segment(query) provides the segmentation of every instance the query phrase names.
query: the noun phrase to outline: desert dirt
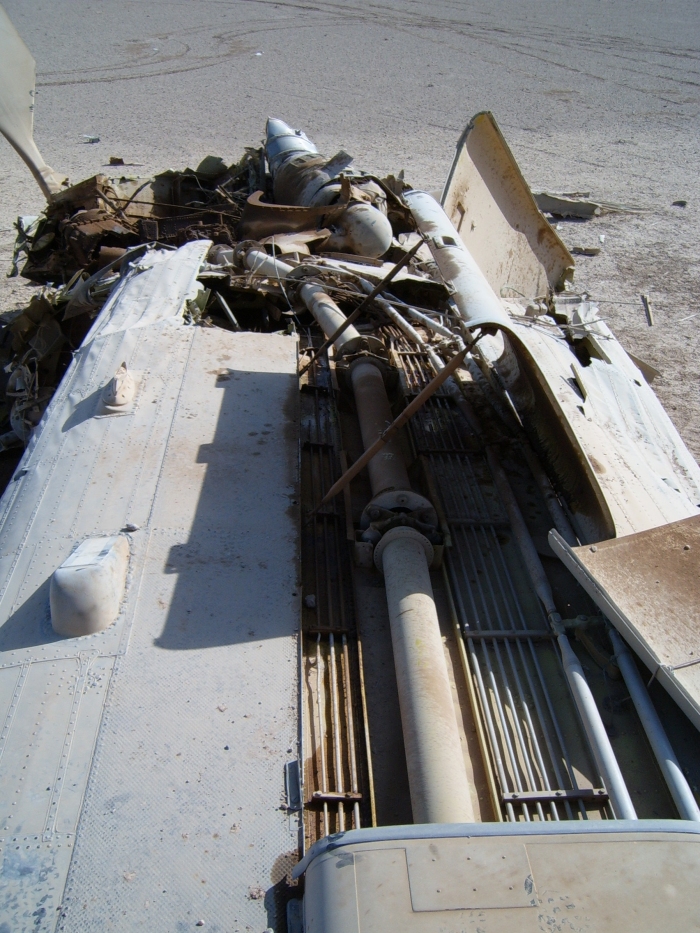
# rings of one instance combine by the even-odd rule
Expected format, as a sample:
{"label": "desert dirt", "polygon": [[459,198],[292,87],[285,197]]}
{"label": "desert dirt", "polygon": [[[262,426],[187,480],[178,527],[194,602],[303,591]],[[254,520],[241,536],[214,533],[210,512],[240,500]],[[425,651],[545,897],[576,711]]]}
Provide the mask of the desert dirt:
{"label": "desert dirt", "polygon": [[[47,162],[75,181],[104,170],[111,156],[121,156],[139,174],[195,165],[210,152],[235,162],[246,145],[260,145],[268,114],[302,128],[328,156],[343,148],[353,154],[357,166],[383,174],[404,169],[409,183],[430,190],[441,189],[460,133],[474,112],[493,111],[531,187],[557,191],[590,191],[593,197],[638,206],[643,212],[605,215],[587,222],[562,222],[558,229],[568,246],[601,246],[600,255],[577,259],[576,285],[601,301],[601,312],[627,349],[662,372],[653,385],[691,451],[700,459],[700,194],[700,18],[695,0],[516,0],[367,3],[302,0],[183,0],[179,1],[3,0],[6,10],[37,61],[35,139]],[[0,311],[25,305],[32,290],[21,278],[7,279],[16,215],[38,213],[43,203],[39,189],[14,151],[0,138]],[[651,297],[655,323],[649,328],[638,296],[644,291]],[[82,134],[99,136],[100,143],[85,143]]]}

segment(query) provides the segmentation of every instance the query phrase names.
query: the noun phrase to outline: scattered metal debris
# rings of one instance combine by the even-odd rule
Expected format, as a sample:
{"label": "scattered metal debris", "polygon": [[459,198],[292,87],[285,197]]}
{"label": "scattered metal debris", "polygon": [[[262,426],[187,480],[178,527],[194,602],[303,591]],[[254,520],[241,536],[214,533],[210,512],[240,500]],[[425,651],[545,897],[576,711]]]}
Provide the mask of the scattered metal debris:
{"label": "scattered metal debris", "polygon": [[590,199],[590,193],[555,193],[544,191],[532,192],[537,205],[542,212],[558,217],[567,218],[589,219],[602,214],[613,213],[640,213],[644,210],[635,206],[612,202],[594,200]]}
{"label": "scattered metal debris", "polygon": [[601,204],[584,198],[567,195],[559,195],[542,191],[540,192],[533,192],[537,205],[543,213],[548,213],[558,217],[571,217],[587,219],[601,214]]}

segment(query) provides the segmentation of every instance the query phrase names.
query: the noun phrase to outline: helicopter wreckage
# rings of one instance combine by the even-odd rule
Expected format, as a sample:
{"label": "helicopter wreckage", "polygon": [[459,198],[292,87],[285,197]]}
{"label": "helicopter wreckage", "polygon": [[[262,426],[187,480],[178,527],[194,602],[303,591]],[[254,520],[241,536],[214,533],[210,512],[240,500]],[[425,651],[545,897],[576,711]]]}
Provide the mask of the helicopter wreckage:
{"label": "helicopter wreckage", "polygon": [[[31,166],[49,201],[43,215],[18,221],[17,269],[41,287],[25,309],[4,314],[0,350],[7,379],[3,453],[27,445],[0,503],[0,813],[2,846],[0,930],[271,929],[323,933],[384,930],[645,930],[697,928],[698,807],[700,471],[636,363],[622,348],[591,298],[573,290],[573,258],[539,209],[491,114],[479,113],[464,131],[440,201],[398,176],[381,178],[356,168],[347,152],[323,157],[303,132],[269,118],[264,145],[229,167],[219,160],[145,179],[114,172],[70,186],[34,151],[26,98],[33,72],[1,111],[3,131]],[[27,54],[7,20],[2,39],[26,65]]]}

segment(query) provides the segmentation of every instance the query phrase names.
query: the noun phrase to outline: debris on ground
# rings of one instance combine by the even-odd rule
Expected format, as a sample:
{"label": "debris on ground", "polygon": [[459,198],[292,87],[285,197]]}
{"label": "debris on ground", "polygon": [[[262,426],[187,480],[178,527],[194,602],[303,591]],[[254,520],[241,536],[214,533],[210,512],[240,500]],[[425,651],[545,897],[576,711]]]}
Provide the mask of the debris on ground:
{"label": "debris on ground", "polygon": [[535,191],[533,195],[538,207],[543,213],[562,218],[589,219],[602,214],[613,213],[641,213],[642,209],[634,206],[612,202],[592,200],[589,192],[556,193],[544,191]]}

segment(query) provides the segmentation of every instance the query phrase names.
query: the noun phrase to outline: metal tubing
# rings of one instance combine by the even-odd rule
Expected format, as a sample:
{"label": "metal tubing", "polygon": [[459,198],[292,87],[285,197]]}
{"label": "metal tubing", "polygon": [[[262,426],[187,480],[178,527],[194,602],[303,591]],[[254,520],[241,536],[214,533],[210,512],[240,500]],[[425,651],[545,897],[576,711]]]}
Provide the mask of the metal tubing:
{"label": "metal tubing", "polygon": [[414,823],[474,822],[474,815],[443,646],[425,550],[414,530],[412,535],[395,534],[380,553],[386,588]]}
{"label": "metal tubing", "polygon": [[[333,730],[333,744],[336,791],[340,793],[344,793],[343,767],[342,758],[339,711],[338,682],[334,634],[329,633],[329,674],[331,697],[331,705]],[[338,830],[342,832],[345,828],[345,814],[343,802],[338,802]]]}
{"label": "metal tubing", "polygon": [[417,321],[440,335],[454,340],[458,343],[462,340],[448,328],[438,322],[435,321],[412,306],[399,302],[399,306],[405,309],[406,313]]}
{"label": "metal tubing", "polygon": [[[324,794],[328,791],[328,785],[325,741],[326,743],[325,698],[323,679],[323,670],[321,650],[321,637],[319,633],[316,640],[316,683],[319,726],[319,743],[321,770],[321,789]],[[328,805],[325,798],[323,804],[324,828],[324,834],[329,835],[328,816]]]}
{"label": "metal tubing", "polygon": [[[342,653],[340,662],[341,676],[345,705],[348,759],[350,774],[350,791],[356,795],[359,791],[357,759],[351,678],[349,648],[346,634],[341,635],[341,647]],[[344,634],[348,627],[345,609],[345,602],[342,595],[345,588],[343,576],[343,565],[345,553],[341,543],[341,534],[339,522],[334,522],[334,532],[333,536],[336,561],[338,569],[338,585],[341,595],[339,602],[339,611],[341,627]],[[359,801],[355,800],[353,807],[354,828],[361,828],[361,819]]]}
{"label": "metal tubing", "polygon": [[[341,323],[336,331],[326,335],[326,340],[314,353],[301,369],[298,375],[302,376],[306,371],[325,351],[331,343],[339,346],[338,339],[364,311],[374,299],[394,278],[403,267],[408,264],[418,250],[423,241],[419,241],[415,246],[398,261],[381,281],[367,292],[366,296],[355,309],[348,318]],[[358,277],[353,275],[354,279]]]}
{"label": "metal tubing", "polygon": [[[336,333],[339,328],[345,321],[346,317],[330,296],[318,285],[308,283],[301,286],[298,293],[307,307],[327,337]],[[339,354],[354,352],[359,349],[362,342],[362,337],[354,326],[350,325],[345,330],[335,341],[335,345]]]}
{"label": "metal tubing", "polygon": [[[597,766],[607,788],[616,818],[637,819],[634,807],[595,701],[588,685],[581,665],[571,647],[567,635],[562,633],[557,639],[561,652],[563,666],[588,738]],[[505,506],[521,554],[536,591],[552,623],[559,619],[554,602],[550,585],[535,547],[507,478],[492,448],[487,446],[487,459],[499,493]]]}
{"label": "metal tubing", "polygon": [[408,321],[384,298],[377,297],[375,301],[384,311],[390,319],[394,323],[427,355],[433,369],[435,373],[439,373],[444,367],[445,363],[423,339]]}
{"label": "metal tubing", "polygon": [[573,547],[577,546],[579,542],[568,518],[547,475],[526,438],[522,438],[521,446],[522,452],[534,478],[538,485],[543,496],[555,528],[568,544]]}
{"label": "metal tubing", "polygon": [[361,706],[364,731],[365,750],[367,765],[367,778],[369,789],[371,820],[371,826],[377,826],[376,803],[375,797],[371,742],[369,730],[369,721],[364,676],[364,666],[361,637],[358,632],[356,643],[358,655]]}
{"label": "metal tubing", "polygon": [[444,278],[454,286],[455,291],[452,297],[462,319],[469,328],[486,323],[493,323],[509,326],[509,318],[500,301],[478,265],[462,242],[459,234],[440,205],[427,192],[417,191],[404,192],[404,197],[413,215],[420,233],[427,238],[432,255]]}
{"label": "metal tubing", "polygon": [[[348,748],[348,756],[350,768],[350,790],[357,795],[359,791],[357,768],[357,760],[355,744],[355,733],[353,707],[353,702],[351,692],[350,662],[347,638],[344,633],[341,640],[342,644],[342,659],[341,666],[345,699]],[[353,806],[354,828],[360,828],[360,813],[359,802],[356,800]]]}
{"label": "metal tubing", "polygon": [[[536,789],[540,781],[545,790],[552,788],[529,705],[531,700],[546,747],[556,787],[564,787],[561,763],[565,766],[567,776],[575,790],[578,784],[532,639],[527,637],[527,626],[497,539],[489,520],[490,510],[483,499],[468,459],[460,459],[461,469],[466,469],[467,484],[463,485],[450,457],[440,459],[447,471],[442,488],[449,511],[459,515],[464,508],[473,516],[482,516],[483,526],[477,517],[472,518],[476,534],[480,530],[485,538],[482,560],[490,561],[496,582],[492,585],[490,573],[486,573],[489,595],[482,589],[479,570],[466,533],[464,537],[471,569],[468,573],[460,546],[460,533],[465,531],[457,520],[457,528],[452,523],[453,547],[452,554],[462,574],[473,612],[467,612],[456,576],[456,568],[446,554],[454,594],[464,628],[487,729],[502,786],[507,790],[507,781],[473,641],[479,640],[488,666],[487,647],[480,637],[484,624],[494,629],[522,629],[522,638],[518,638],[514,651],[507,639],[501,649],[496,641],[488,649],[494,651],[506,687],[508,716],[524,715],[527,735],[515,728],[513,737],[518,758],[525,762],[530,786]],[[447,446],[456,450],[465,449],[459,434],[445,421],[449,436]],[[503,701],[498,697],[499,689],[494,678],[491,683],[495,714],[503,709]],[[508,659],[516,690],[512,692],[508,687],[502,652]],[[482,433],[473,412],[469,409],[464,413],[476,434]],[[553,819],[560,819],[556,802],[550,802],[549,809]],[[508,801],[505,806],[508,819],[515,819],[512,802]],[[571,804],[565,799],[563,805],[569,820],[573,818]],[[414,419],[412,430],[421,438],[420,419]],[[547,725],[538,690],[542,694],[551,725]],[[526,678],[530,697],[525,694],[520,673],[521,668]],[[587,816],[585,807],[579,799],[578,810],[583,819]],[[431,406],[444,407],[444,400],[433,398]],[[523,816],[528,819],[528,804],[522,802]],[[501,598],[508,619],[504,619],[499,608]],[[534,764],[537,768],[537,783],[532,783]],[[494,798],[499,815],[501,798]],[[423,381],[411,368],[413,380]],[[474,638],[470,638],[473,623],[477,626]],[[538,815],[542,819],[541,804],[536,804]],[[531,767],[528,760],[532,753],[535,760]],[[475,597],[481,601],[481,608],[476,608]],[[404,366],[411,365],[409,358],[404,357]],[[559,743],[559,750],[554,749],[553,738]],[[513,598],[512,608],[506,592]],[[427,438],[422,437],[423,444],[429,443]],[[522,668],[517,666],[516,653]],[[473,589],[469,581],[477,583]]]}
{"label": "metal tubing", "polygon": [[560,634],[558,639],[564,670],[581,717],[599,771],[609,795],[616,819],[637,820],[637,815],[635,810],[592,693],[585,677],[584,671],[565,634]]}
{"label": "metal tubing", "polygon": [[[533,642],[528,644],[530,660],[535,670],[537,678],[560,749],[560,754],[553,750],[550,736],[526,660],[525,646],[521,642],[517,644],[520,660],[526,673],[530,692],[534,700],[541,728],[547,747],[557,786],[564,787],[559,763],[562,759],[566,766],[567,774],[574,788],[578,786],[552,702]],[[511,612],[509,601],[505,602],[507,618],[504,622],[492,589],[492,604],[496,611],[495,617],[499,627],[521,628],[526,632],[527,624],[517,597],[515,588],[496,535],[495,531],[484,526],[482,532],[485,539],[483,553],[489,555],[491,569],[503,594],[510,593],[515,614]],[[467,485],[463,490],[471,495],[470,508],[480,515],[488,516],[488,509],[468,461],[464,460],[461,465],[467,472]],[[449,486],[443,488],[456,490],[460,488],[459,477],[450,459],[451,475]],[[474,608],[474,618],[480,618],[480,613]],[[476,566],[468,544],[472,566]],[[571,819],[568,801],[565,805]],[[479,579],[478,571],[475,579]]]}
{"label": "metal tubing", "polygon": [[470,668],[464,641],[461,631],[450,580],[446,565],[443,561],[442,575],[453,627],[453,631],[458,648],[465,682],[469,696],[474,724],[483,761],[490,796],[494,819],[498,821],[503,821],[501,806],[501,799],[496,782],[484,728],[482,717],[479,713],[478,701],[474,685],[474,679]]}
{"label": "metal tubing", "polygon": [[[370,448],[391,423],[393,419],[382,375],[377,366],[372,363],[361,360],[352,367],[351,377],[364,448]],[[388,489],[410,489],[410,483],[397,436],[395,435],[388,439],[382,450],[368,463],[368,467],[373,497]]]}
{"label": "metal tubing", "polygon": [[488,464],[496,485],[499,494],[504,504],[523,559],[538,596],[544,607],[549,618],[557,613],[550,584],[517,502],[514,496],[509,482],[492,447],[488,446],[486,450]]}
{"label": "metal tubing", "polygon": [[[560,750],[559,754],[553,748],[551,738],[531,675],[524,643],[517,641],[517,648],[520,660],[526,674],[529,690],[535,704],[542,734],[546,744],[557,787],[564,787],[559,761],[563,761],[572,787],[577,788],[576,777],[564,741],[562,731],[557,719],[533,642],[528,643],[530,661],[534,668]],[[483,554],[488,555],[497,586],[503,595],[510,594],[515,615],[511,612],[509,600],[505,599],[506,620],[499,610],[493,587],[491,587],[491,603],[495,610],[495,617],[499,627],[521,628],[526,631],[527,627],[517,595],[494,530],[483,527],[482,532],[484,539]],[[474,499],[482,515],[487,509],[473,473],[469,470],[471,485],[468,489],[475,493]],[[467,536],[463,532],[475,580],[479,579],[479,573]],[[474,618],[479,619],[482,614],[473,606]],[[568,801],[565,805],[569,818],[572,818]],[[452,482],[456,487],[459,479],[453,474]],[[482,606],[486,609],[487,603],[482,592]],[[544,780],[547,787],[548,780],[545,775]]]}
{"label": "metal tubing", "polygon": [[681,819],[696,821],[700,821],[700,809],[684,775],[658,715],[654,707],[629,649],[617,631],[611,627],[609,633],[617,662],[652,749],[677,807]]}
{"label": "metal tubing", "polygon": [[[299,290],[300,297],[327,337],[335,334],[340,326],[345,323],[346,317],[337,305],[321,287],[312,283],[305,283]],[[269,256],[264,250],[253,248],[245,253],[245,264],[250,271],[263,274],[282,282],[295,267],[274,257]],[[353,325],[349,325],[334,343],[339,353],[355,352],[362,345],[362,337]]]}

